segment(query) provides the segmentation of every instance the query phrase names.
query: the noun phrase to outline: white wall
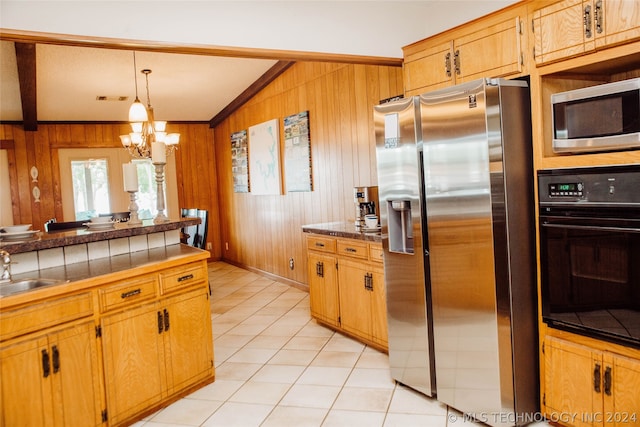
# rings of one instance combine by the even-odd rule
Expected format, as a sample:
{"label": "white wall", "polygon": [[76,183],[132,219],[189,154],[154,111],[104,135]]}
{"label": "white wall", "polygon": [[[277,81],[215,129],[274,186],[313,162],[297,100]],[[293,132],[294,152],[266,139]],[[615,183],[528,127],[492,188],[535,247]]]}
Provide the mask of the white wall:
{"label": "white wall", "polygon": [[208,1],[80,0],[55,0],[43,1],[21,0],[1,0],[0,5],[0,28],[89,36],[221,46],[271,49],[402,58],[401,47],[517,2],[513,0],[447,0],[307,1],[243,1]]}

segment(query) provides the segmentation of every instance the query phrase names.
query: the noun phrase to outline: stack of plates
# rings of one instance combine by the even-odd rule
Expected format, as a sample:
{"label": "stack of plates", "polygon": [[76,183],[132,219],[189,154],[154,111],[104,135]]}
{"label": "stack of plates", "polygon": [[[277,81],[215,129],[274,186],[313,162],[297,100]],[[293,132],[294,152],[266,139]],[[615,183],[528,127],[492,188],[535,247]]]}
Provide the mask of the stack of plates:
{"label": "stack of plates", "polygon": [[10,241],[25,240],[33,238],[40,230],[30,230],[32,224],[20,224],[22,225],[4,226],[0,227],[0,239],[4,241]]}

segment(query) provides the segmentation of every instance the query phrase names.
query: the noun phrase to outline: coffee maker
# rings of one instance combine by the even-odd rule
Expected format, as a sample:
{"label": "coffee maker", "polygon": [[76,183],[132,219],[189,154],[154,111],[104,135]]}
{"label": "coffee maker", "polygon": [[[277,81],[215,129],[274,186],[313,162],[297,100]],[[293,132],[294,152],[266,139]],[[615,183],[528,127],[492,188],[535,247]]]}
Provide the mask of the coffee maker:
{"label": "coffee maker", "polygon": [[354,187],[355,218],[355,226],[357,230],[365,229],[365,215],[372,214],[379,217],[377,202],[378,203],[378,186],[371,186],[367,187]]}

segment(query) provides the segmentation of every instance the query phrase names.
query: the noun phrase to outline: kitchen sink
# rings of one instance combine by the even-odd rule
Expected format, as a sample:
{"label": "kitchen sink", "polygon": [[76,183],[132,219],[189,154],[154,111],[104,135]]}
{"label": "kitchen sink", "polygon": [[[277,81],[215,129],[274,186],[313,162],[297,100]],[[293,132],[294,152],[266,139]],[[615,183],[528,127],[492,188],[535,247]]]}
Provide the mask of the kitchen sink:
{"label": "kitchen sink", "polygon": [[4,282],[0,282],[0,297],[11,295],[39,288],[65,283],[65,281],[61,280],[38,278],[34,278],[32,279],[23,279]]}

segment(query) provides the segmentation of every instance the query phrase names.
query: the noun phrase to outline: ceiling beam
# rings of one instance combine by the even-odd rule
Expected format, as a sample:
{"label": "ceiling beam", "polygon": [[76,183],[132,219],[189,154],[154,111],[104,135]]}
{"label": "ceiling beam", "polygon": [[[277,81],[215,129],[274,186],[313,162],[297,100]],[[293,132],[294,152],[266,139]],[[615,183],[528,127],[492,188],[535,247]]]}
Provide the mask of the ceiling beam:
{"label": "ceiling beam", "polygon": [[23,126],[25,131],[37,131],[37,111],[36,68],[36,47],[35,43],[15,43],[15,47],[21,99],[23,118]]}
{"label": "ceiling beam", "polygon": [[29,43],[51,44],[57,45],[143,51],[213,56],[292,61],[330,62],[339,63],[392,66],[401,67],[403,63],[403,57],[387,57],[346,54],[339,54],[323,52],[298,51],[273,49],[233,47],[196,44],[172,43],[147,40],[138,40],[98,37],[93,36],[88,37],[64,34],[4,29],[0,28],[0,40]]}
{"label": "ceiling beam", "polygon": [[209,124],[210,128],[214,128],[228,117],[279,76],[295,63],[294,61],[279,61],[273,66],[230,103],[215,116],[210,120]]}

